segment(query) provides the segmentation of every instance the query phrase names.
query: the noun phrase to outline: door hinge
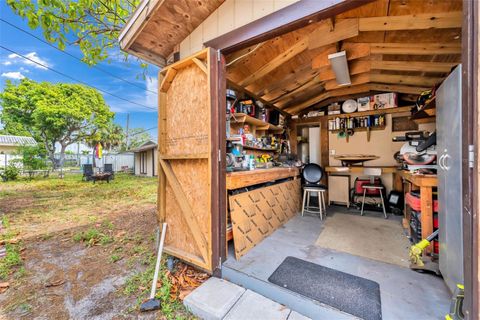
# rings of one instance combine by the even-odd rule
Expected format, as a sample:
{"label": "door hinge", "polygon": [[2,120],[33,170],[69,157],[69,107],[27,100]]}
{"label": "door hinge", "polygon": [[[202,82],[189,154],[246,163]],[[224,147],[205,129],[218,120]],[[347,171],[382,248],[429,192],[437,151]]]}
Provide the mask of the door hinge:
{"label": "door hinge", "polygon": [[469,168],[474,168],[475,158],[474,145],[469,145],[468,148],[468,156]]}
{"label": "door hinge", "polygon": [[217,51],[217,62],[220,62],[221,60],[221,53],[219,49]]}
{"label": "door hinge", "polygon": [[221,162],[221,151],[222,150],[218,149],[218,162]]}

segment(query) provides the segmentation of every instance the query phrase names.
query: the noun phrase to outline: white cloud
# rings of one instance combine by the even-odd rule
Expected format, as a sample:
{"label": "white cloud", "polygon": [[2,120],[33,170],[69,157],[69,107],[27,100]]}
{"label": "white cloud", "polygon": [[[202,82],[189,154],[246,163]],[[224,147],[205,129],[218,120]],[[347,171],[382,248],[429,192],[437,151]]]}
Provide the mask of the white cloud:
{"label": "white cloud", "polygon": [[6,61],[2,63],[4,64],[3,65],[7,66],[12,64],[12,62],[10,61]]}
{"label": "white cloud", "polygon": [[24,56],[29,59],[26,59],[18,55],[13,53],[8,55],[9,60],[5,61],[4,64],[7,65],[14,63],[21,63],[32,66],[36,68],[45,70],[48,68],[46,67],[51,67],[51,64],[46,60],[42,58],[40,58],[36,52],[31,52],[24,55]]}
{"label": "white cloud", "polygon": [[146,106],[153,108],[157,108],[158,100],[157,94],[152,92],[157,92],[158,88],[158,78],[156,77],[147,77],[146,80],[146,88],[150,91],[146,91],[146,97],[145,102]]}
{"label": "white cloud", "polygon": [[18,72],[5,72],[7,73],[2,73],[1,76],[4,77],[12,79],[19,80],[25,78],[25,77],[22,73]]}

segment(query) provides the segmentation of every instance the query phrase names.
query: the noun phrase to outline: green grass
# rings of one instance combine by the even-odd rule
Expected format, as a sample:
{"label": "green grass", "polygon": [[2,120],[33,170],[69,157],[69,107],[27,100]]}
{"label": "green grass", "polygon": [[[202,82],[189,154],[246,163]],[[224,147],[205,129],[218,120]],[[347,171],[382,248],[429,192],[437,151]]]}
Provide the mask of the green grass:
{"label": "green grass", "polygon": [[[0,280],[7,280],[9,276],[13,273],[16,268],[22,266],[23,262],[20,253],[20,244],[10,244],[6,243],[6,254],[4,258],[0,259]],[[18,270],[23,270],[20,275],[23,275],[25,270],[23,268]]]}
{"label": "green grass", "polygon": [[95,228],[91,228],[85,231],[76,233],[72,238],[74,242],[84,242],[87,247],[90,247],[97,244],[104,245],[106,245],[114,242],[114,240],[113,236],[103,233],[99,230]]}

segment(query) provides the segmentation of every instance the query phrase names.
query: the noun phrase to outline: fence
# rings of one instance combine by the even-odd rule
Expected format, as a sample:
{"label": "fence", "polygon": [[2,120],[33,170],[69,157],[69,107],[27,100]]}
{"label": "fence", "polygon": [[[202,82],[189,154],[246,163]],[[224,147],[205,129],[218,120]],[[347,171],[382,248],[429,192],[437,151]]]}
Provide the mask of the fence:
{"label": "fence", "polygon": [[18,155],[6,154],[0,154],[0,168],[5,168],[12,160],[17,159],[21,159],[22,157]]}
{"label": "fence", "polygon": [[[95,167],[102,167],[106,164],[113,164],[113,170],[117,172],[120,171],[130,170],[134,168],[134,154],[129,152],[123,153],[104,153],[102,159],[95,159]],[[66,154],[65,156],[64,167],[80,167],[86,164],[93,164],[93,155],[75,154]],[[55,158],[59,159],[60,155],[56,153]]]}

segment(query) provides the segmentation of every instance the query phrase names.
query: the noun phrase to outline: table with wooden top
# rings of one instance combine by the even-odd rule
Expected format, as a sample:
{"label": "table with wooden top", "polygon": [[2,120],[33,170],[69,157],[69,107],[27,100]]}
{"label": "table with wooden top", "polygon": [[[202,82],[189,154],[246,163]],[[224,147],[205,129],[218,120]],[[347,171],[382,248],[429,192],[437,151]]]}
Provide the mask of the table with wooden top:
{"label": "table with wooden top", "polygon": [[[438,180],[436,175],[414,174],[408,171],[404,170],[400,170],[397,174],[405,181],[409,182],[413,185],[419,188],[420,192],[421,210],[421,221],[422,239],[427,238],[433,231],[433,195],[432,188],[438,186]],[[426,249],[429,254],[432,250],[432,244]]]}
{"label": "table with wooden top", "polygon": [[382,174],[395,173],[399,170],[397,166],[329,166],[325,168],[325,171],[329,174],[333,173],[334,174],[348,173],[349,174],[362,174],[364,170],[364,169],[373,168],[378,168],[382,169]]}

